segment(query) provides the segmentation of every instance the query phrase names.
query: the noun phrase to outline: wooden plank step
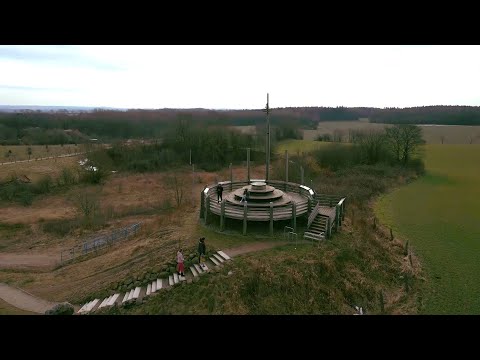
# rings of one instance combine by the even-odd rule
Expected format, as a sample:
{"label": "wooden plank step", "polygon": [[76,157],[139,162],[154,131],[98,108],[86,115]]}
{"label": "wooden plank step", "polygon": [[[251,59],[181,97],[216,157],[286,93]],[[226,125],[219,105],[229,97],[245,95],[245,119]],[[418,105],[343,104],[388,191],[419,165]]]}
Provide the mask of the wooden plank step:
{"label": "wooden plank step", "polygon": [[152,285],[150,284],[147,285],[146,296],[147,296],[151,294],[151,289]]}
{"label": "wooden plank step", "polygon": [[161,289],[162,289],[163,285],[163,283],[162,279],[158,279],[156,280],[157,282],[157,291]]}
{"label": "wooden plank step", "polygon": [[84,312],[83,311],[89,303],[87,303],[83,305],[77,312],[77,314]]}
{"label": "wooden plank step", "polygon": [[182,281],[186,281],[186,277],[184,276],[180,276],[179,274],[179,280]]}
{"label": "wooden plank step", "polygon": [[117,301],[120,296],[120,293],[116,293],[116,295],[115,293],[107,303],[107,306],[113,306]]}
{"label": "wooden plank step", "polygon": [[128,301],[128,297],[130,292],[128,291],[127,291],[124,296],[122,302],[122,303],[126,303],[124,302]]}
{"label": "wooden plank step", "polygon": [[132,288],[127,299],[127,301],[129,301],[133,299],[133,295],[135,290],[133,289]]}
{"label": "wooden plank step", "polygon": [[176,272],[173,274],[174,284],[178,284],[179,282],[179,278],[177,273]]}
{"label": "wooden plank step", "polygon": [[203,271],[198,264],[194,264],[193,266],[194,266],[198,273],[198,274],[202,274],[203,272]]}
{"label": "wooden plank step", "polygon": [[97,308],[100,303],[100,299],[96,299],[92,301],[88,307],[86,311],[87,312],[93,311]]}
{"label": "wooden plank step", "polygon": [[110,296],[104,299],[103,300],[99,306],[98,309],[103,308],[110,299]]}
{"label": "wooden plank step", "polygon": [[218,262],[213,256],[209,258],[216,266],[219,266],[220,264],[219,260]]}
{"label": "wooden plank step", "polygon": [[226,260],[231,260],[231,257],[227,255],[227,254],[222,251],[218,251],[216,252]]}
{"label": "wooden plank step", "polygon": [[198,277],[199,275],[193,266],[191,266],[190,269],[194,277]]}
{"label": "wooden plank step", "polygon": [[206,264],[202,264],[204,265],[200,265],[201,269],[205,272],[208,272],[209,270]]}
{"label": "wooden plank step", "polygon": [[172,286],[174,285],[174,280],[172,275],[169,275],[168,281],[169,279],[169,285]]}
{"label": "wooden plank step", "polygon": [[140,295],[141,287],[136,287],[133,295],[133,299],[137,299],[139,296]]}
{"label": "wooden plank step", "polygon": [[157,282],[155,279],[151,284],[151,293],[155,293],[157,289]]}
{"label": "wooden plank step", "polygon": [[225,261],[222,257],[217,254],[213,254],[214,257],[221,263],[223,263]]}

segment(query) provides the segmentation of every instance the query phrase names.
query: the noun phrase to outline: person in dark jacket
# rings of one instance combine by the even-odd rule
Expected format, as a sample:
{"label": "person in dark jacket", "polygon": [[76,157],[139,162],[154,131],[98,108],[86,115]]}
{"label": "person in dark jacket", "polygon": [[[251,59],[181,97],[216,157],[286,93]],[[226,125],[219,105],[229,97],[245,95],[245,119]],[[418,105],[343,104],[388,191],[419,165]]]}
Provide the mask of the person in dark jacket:
{"label": "person in dark jacket", "polygon": [[223,186],[219,183],[217,186],[217,202],[223,201],[222,200]]}
{"label": "person in dark jacket", "polygon": [[203,266],[204,264],[204,260],[206,253],[205,237],[203,237],[199,239],[198,247],[199,261],[200,266]]}

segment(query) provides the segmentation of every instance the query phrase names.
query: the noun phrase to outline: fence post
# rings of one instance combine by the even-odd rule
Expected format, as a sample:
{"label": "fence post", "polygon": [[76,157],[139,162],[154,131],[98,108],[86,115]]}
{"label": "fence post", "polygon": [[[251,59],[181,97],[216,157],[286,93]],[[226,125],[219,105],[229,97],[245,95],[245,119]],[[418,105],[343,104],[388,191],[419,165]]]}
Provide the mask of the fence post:
{"label": "fence post", "polygon": [[270,236],[273,236],[273,204],[274,203],[270,202]]}
{"label": "fence post", "polygon": [[200,218],[201,220],[204,216],[204,208],[205,204],[204,191],[206,188],[206,186],[204,186],[204,188],[201,193],[201,197],[200,210]]}
{"label": "fence post", "polygon": [[296,205],[295,201],[292,201],[292,226],[294,230],[295,233],[296,231]]}
{"label": "fence post", "polygon": [[244,203],[244,211],[243,228],[243,235],[246,235],[247,227],[247,205],[248,204]]}
{"label": "fence post", "polygon": [[339,231],[338,230],[339,224],[339,208],[338,203],[335,207],[335,232]]}
{"label": "fence post", "polygon": [[221,203],[221,208],[220,225],[221,231],[224,231],[225,227],[225,199],[223,199]]}
{"label": "fence post", "polygon": [[232,164],[231,162],[229,168],[230,166],[230,191],[232,191],[233,187],[232,183],[233,181],[233,175]]}
{"label": "fence post", "polygon": [[205,202],[206,203],[205,214],[205,223],[207,226],[208,222],[208,216],[210,208],[210,196],[207,195]]}

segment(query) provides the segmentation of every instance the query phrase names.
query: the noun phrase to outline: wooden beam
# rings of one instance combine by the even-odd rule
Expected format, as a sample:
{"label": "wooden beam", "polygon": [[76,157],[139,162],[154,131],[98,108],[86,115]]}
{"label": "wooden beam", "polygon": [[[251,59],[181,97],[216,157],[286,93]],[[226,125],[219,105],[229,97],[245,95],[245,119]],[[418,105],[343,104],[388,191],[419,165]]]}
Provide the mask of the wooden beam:
{"label": "wooden beam", "polygon": [[247,227],[247,205],[248,204],[244,203],[244,209],[243,226],[243,235],[246,235]]}
{"label": "wooden beam", "polygon": [[206,202],[205,213],[205,223],[207,226],[209,218],[208,216],[210,209],[210,196],[206,195],[207,196],[206,199],[205,204]]}
{"label": "wooden beam", "polygon": [[221,231],[224,231],[225,227],[225,199],[223,199],[221,203],[221,208],[220,225]]}
{"label": "wooden beam", "polygon": [[273,236],[273,204],[274,203],[270,202],[270,236]]}
{"label": "wooden beam", "polygon": [[247,148],[247,180],[249,183],[250,179],[250,148]]}
{"label": "wooden beam", "polygon": [[294,230],[295,233],[296,231],[296,204],[293,200],[292,203],[292,227]]}

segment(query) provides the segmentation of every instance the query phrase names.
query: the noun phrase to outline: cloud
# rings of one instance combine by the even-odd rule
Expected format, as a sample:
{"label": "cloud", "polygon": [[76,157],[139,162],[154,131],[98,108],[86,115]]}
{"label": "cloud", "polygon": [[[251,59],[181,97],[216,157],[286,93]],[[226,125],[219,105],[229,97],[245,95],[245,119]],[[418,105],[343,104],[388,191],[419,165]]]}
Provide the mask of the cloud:
{"label": "cloud", "polygon": [[114,71],[124,70],[124,68],[109,62],[103,61],[89,55],[84,54],[81,48],[76,46],[60,45],[9,46],[0,46],[0,61],[7,60],[19,61],[31,63],[43,63],[60,65],[70,67],[82,67],[93,68],[101,70]]}

